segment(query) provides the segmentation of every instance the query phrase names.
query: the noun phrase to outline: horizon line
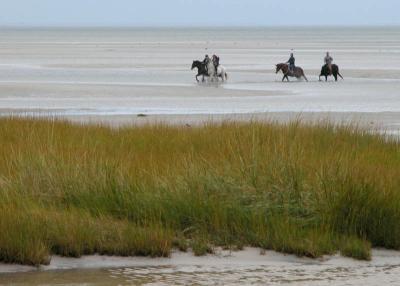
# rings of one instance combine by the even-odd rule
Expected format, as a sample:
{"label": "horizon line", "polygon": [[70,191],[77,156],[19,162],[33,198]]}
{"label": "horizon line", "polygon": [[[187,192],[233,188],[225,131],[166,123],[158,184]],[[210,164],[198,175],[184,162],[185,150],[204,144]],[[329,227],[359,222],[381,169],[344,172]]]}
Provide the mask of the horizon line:
{"label": "horizon line", "polygon": [[61,29],[66,28],[77,29],[81,28],[96,29],[110,29],[117,28],[136,29],[134,28],[143,29],[172,29],[170,28],[179,29],[219,29],[223,28],[227,29],[254,28],[386,28],[400,28],[400,24],[323,24],[319,25],[311,24],[304,24],[282,25],[248,25],[30,25],[20,24],[18,25],[0,25],[0,29],[12,29],[25,28],[48,29]]}

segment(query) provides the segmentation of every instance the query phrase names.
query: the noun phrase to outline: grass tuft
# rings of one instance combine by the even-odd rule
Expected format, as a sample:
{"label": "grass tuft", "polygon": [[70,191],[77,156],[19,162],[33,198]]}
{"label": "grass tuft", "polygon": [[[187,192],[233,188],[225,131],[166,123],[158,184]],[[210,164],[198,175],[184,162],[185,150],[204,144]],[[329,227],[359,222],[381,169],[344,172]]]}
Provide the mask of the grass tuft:
{"label": "grass tuft", "polygon": [[340,246],[340,251],[342,255],[360,260],[371,260],[371,243],[367,241],[360,239],[356,237],[347,237],[342,242]]}

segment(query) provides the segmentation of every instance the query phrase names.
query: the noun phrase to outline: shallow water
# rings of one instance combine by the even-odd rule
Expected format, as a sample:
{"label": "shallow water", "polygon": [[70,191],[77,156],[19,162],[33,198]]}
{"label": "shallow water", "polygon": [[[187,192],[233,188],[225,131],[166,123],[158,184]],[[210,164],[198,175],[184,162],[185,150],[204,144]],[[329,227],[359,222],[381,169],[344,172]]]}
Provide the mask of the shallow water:
{"label": "shallow water", "polygon": [[[266,112],[400,112],[400,28],[304,28],[300,29],[280,28],[261,28],[257,29],[72,29],[46,30],[24,29],[0,29],[0,113],[8,114],[27,110],[34,113],[40,111],[58,115],[115,115],[158,114],[220,114]],[[195,72],[190,70],[192,60],[202,58],[205,53],[221,55],[222,63],[229,70],[229,82],[225,84],[197,84],[194,79]],[[280,83],[282,76],[274,73],[275,63],[286,61],[291,48],[295,50],[298,65],[304,68],[310,82]],[[324,83],[318,82],[318,73],[324,54],[328,49],[332,52],[335,62],[340,65],[345,81]]]}
{"label": "shallow water", "polygon": [[[75,259],[55,258],[51,266],[45,267],[40,271],[14,274],[12,273],[0,275],[0,285],[97,285],[222,285],[343,285],[396,285],[400,284],[400,253],[375,249],[373,262],[362,262],[335,256],[317,260],[296,258],[292,256],[286,256],[272,252],[268,252],[262,256],[257,249],[249,249],[236,253],[221,253],[215,256],[199,257],[194,257],[190,254],[177,253],[170,259],[124,258],[85,257],[81,259]],[[103,269],[89,269],[93,267],[101,267],[103,264]]]}

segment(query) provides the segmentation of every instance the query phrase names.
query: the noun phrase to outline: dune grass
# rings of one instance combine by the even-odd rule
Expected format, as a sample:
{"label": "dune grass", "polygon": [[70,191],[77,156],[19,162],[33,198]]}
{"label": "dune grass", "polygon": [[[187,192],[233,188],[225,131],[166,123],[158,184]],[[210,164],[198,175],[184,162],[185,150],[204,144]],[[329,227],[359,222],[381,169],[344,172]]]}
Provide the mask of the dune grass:
{"label": "dune grass", "polygon": [[234,249],[251,246],[304,256],[315,257],[339,252],[343,255],[360,259],[370,259],[370,247],[400,248],[400,144],[351,126],[334,126],[328,123],[308,125],[297,122],[282,125],[275,123],[231,123],[211,124],[198,127],[156,125],[113,129],[102,126],[81,126],[59,121],[3,118],[0,122],[0,261],[35,265],[49,263],[51,254],[78,257],[85,254],[168,256],[173,248],[185,251],[191,247],[196,255],[208,254],[217,246]]}

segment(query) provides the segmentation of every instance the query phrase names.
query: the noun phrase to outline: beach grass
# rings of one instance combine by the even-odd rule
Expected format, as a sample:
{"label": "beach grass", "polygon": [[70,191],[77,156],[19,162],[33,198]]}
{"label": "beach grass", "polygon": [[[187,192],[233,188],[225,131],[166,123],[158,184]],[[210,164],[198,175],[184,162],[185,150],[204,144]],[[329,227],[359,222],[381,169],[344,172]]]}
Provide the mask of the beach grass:
{"label": "beach grass", "polygon": [[339,252],[343,255],[359,259],[371,259],[371,247],[400,248],[400,143],[366,131],[355,126],[338,126],[325,122],[303,124],[300,120],[285,124],[270,122],[241,123],[237,122],[211,123],[196,127],[157,125],[114,128],[98,125],[78,125],[65,122],[39,119],[1,118],[0,124],[0,261],[36,265],[49,263],[52,253],[74,258],[93,253],[128,256],[169,256],[173,248],[185,251],[192,249],[197,256],[212,253],[215,247],[238,249],[250,246],[314,258]]}

